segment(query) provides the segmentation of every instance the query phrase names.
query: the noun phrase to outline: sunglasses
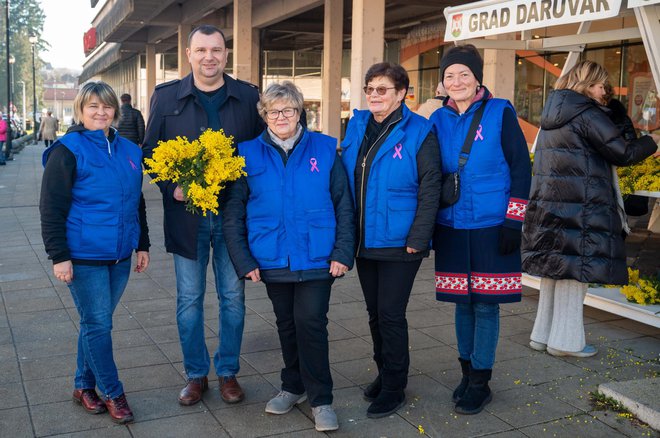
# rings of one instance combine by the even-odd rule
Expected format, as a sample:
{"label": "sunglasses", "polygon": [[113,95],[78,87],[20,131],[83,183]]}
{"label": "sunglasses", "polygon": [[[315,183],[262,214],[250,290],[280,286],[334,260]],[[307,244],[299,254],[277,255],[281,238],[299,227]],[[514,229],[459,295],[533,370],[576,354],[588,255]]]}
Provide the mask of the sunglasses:
{"label": "sunglasses", "polygon": [[375,90],[377,94],[382,96],[386,94],[388,90],[397,88],[395,87],[391,87],[379,86],[375,88],[370,86],[365,86],[363,89],[364,93],[369,96],[373,94],[374,90]]}

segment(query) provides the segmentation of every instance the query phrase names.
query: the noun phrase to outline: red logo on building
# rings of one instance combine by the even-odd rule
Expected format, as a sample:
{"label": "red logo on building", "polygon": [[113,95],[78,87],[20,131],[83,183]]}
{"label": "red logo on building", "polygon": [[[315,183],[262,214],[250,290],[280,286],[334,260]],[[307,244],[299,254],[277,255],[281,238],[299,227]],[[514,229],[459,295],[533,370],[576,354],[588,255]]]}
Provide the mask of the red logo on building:
{"label": "red logo on building", "polygon": [[83,37],[83,41],[84,51],[85,55],[88,55],[96,48],[97,44],[96,30],[93,26],[85,33]]}

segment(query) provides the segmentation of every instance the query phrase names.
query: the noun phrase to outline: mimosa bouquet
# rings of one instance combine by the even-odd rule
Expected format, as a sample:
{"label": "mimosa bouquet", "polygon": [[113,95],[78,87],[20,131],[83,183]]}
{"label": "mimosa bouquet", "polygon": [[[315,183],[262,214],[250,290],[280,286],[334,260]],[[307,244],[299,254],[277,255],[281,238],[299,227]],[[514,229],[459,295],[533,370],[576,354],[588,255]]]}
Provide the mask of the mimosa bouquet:
{"label": "mimosa bouquet", "polygon": [[621,192],[624,197],[636,191],[652,191],[650,192],[660,191],[660,160],[650,157],[636,165],[624,167],[619,167],[617,170]]}
{"label": "mimosa bouquet", "polygon": [[[650,278],[641,276],[639,271],[628,267],[629,279],[629,283],[621,288],[621,292],[626,298],[628,302],[636,303],[642,305],[660,304],[660,280],[657,278]],[[617,286],[606,286],[609,287],[619,287]]]}
{"label": "mimosa bouquet", "polygon": [[144,160],[146,165],[145,174],[155,175],[151,183],[168,180],[178,184],[186,197],[186,209],[194,214],[200,211],[205,217],[207,210],[218,214],[218,195],[228,181],[233,181],[244,175],[245,158],[233,155],[234,150],[232,146],[233,136],[227,137],[223,130],[215,131],[208,129],[198,139],[191,142],[185,137],[178,137],[174,140],[160,141],[153,152],[153,156]]}

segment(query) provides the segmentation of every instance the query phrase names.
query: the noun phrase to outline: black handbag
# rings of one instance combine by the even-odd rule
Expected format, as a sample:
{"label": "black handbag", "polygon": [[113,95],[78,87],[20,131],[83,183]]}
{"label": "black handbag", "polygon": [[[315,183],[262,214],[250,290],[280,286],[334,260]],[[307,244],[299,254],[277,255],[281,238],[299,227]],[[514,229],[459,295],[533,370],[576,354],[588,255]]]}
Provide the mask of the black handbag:
{"label": "black handbag", "polygon": [[442,174],[441,187],[440,208],[446,208],[456,203],[460,197],[460,173],[466,164],[468,160],[472,145],[475,140],[477,129],[480,123],[487,101],[485,100],[476,111],[472,119],[468,132],[461,150],[459,154],[458,167],[456,172]]}

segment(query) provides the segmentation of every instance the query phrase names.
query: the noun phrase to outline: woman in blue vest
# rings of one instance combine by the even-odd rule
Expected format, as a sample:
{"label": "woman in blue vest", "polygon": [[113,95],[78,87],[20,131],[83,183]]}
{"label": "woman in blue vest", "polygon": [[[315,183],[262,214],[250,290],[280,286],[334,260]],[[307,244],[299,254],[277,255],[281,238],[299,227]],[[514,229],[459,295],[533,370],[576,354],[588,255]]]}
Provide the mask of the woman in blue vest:
{"label": "woman in blue vest", "polygon": [[247,176],[236,181],[229,190],[224,209],[223,233],[226,237],[228,250],[239,277],[246,277],[254,282],[263,281],[274,309],[284,363],[281,373],[281,391],[267,403],[265,411],[272,414],[284,414],[308,398],[318,432],[338,429],[337,417],[332,407],[332,381],[329,364],[328,349],[327,315],[331,288],[335,278],[342,276],[352,267],[354,250],[354,212],[346,175],[337,153],[337,139],[322,134],[307,131],[299,120],[304,110],[302,92],[291,82],[287,82],[271,84],[261,97],[257,107],[268,127],[258,138],[238,144],[239,155],[245,157]]}
{"label": "woman in blue vest", "polygon": [[369,110],[355,110],[342,143],[342,160],[347,172],[357,211],[357,254],[356,265],[368,312],[378,376],[364,391],[364,396],[371,404],[366,412],[369,418],[387,417],[404,405],[409,363],[408,336],[406,310],[414,279],[423,258],[428,256],[434,224],[439,202],[440,184],[440,160],[436,137],[428,120],[412,112],[403,104],[409,85],[408,74],[399,64],[379,63],[370,67],[365,76],[364,90]]}
{"label": "woman in blue vest", "polygon": [[[443,159],[442,167],[443,173],[457,172],[460,152],[466,140],[472,147],[460,172],[460,197],[455,204],[439,210],[434,234],[436,299],[456,303],[455,326],[463,378],[453,394],[456,412],[462,414],[477,414],[492,398],[489,386],[499,334],[499,303],[520,302],[522,289],[520,251],[521,229],[528,197],[531,178],[531,167],[527,146],[513,107],[507,100],[494,98],[483,84],[483,61],[474,45],[464,45],[450,48],[440,62],[441,78],[448,95],[444,106],[433,114],[430,120],[434,123]],[[481,119],[470,133],[470,126],[474,117],[483,111]]]}
{"label": "woman in blue vest", "polygon": [[[109,412],[113,421],[123,424],[133,421],[133,415],[127,403],[114,360],[111,335],[113,313],[122,295],[128,280],[133,249],[138,251],[135,272],[144,272],[149,264],[149,243],[145,204],[141,193],[142,179],[142,152],[137,145],[120,137],[111,125],[119,117],[119,102],[112,88],[103,82],[91,82],[83,85],[74,101],[75,120],[79,123],[72,126],[65,135],[43,152],[44,171],[40,199],[42,234],[46,251],[52,261],[55,278],[68,285],[80,317],[80,328],[73,400],[93,414]],[[101,391],[103,400],[96,394],[95,386]]]}

